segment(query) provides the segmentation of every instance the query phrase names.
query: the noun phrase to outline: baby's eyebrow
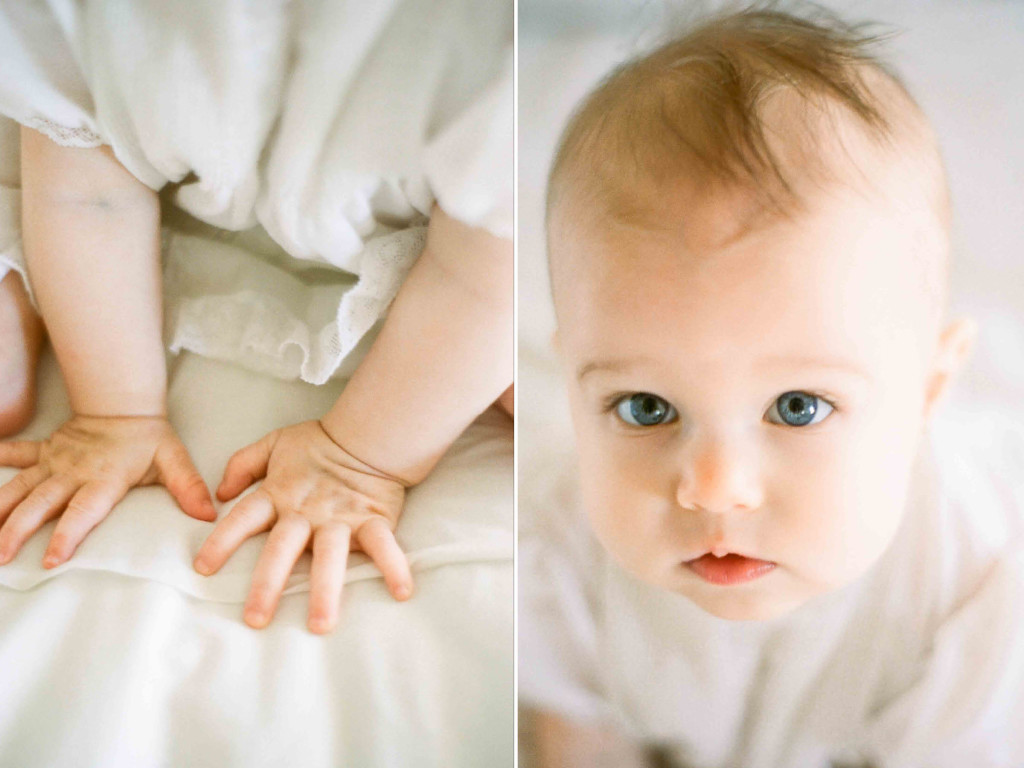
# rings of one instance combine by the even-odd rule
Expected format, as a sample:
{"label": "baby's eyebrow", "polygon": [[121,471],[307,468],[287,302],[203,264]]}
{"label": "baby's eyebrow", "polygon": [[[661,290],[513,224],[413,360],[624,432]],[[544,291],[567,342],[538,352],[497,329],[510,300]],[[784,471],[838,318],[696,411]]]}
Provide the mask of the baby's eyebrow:
{"label": "baby's eyebrow", "polygon": [[826,369],[856,377],[870,383],[872,379],[860,366],[853,362],[840,359],[826,359],[814,357],[793,357],[774,356],[761,358],[760,363],[766,367],[776,367],[789,366],[805,368]]}
{"label": "baby's eyebrow", "polygon": [[577,382],[581,381],[587,375],[593,372],[602,371],[620,371],[631,367],[639,363],[647,362],[649,358],[637,357],[618,358],[590,361],[583,364],[577,369],[576,376]]}
{"label": "baby's eyebrow", "polygon": [[[828,359],[813,357],[796,357],[772,356],[759,359],[760,367],[795,367],[828,370],[858,378],[869,383],[873,380],[859,365],[850,361],[838,359]],[[649,358],[637,357],[617,358],[589,361],[578,367],[576,377],[578,382],[591,373],[601,371],[622,371],[640,363],[649,362]]]}

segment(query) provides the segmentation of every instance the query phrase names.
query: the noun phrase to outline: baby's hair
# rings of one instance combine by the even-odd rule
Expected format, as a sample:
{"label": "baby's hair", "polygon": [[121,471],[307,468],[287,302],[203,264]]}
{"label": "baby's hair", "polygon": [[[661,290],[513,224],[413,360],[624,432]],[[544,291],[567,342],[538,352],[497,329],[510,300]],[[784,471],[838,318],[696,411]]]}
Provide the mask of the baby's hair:
{"label": "baby's hair", "polygon": [[[704,184],[727,183],[757,189],[762,204],[783,216],[802,206],[788,169],[797,165],[803,178],[829,173],[820,153],[821,122],[854,115],[865,132],[881,148],[897,146],[903,134],[926,123],[919,108],[896,75],[871,50],[892,34],[867,35],[868,25],[849,25],[817,5],[812,19],[777,10],[777,3],[761,3],[718,13],[673,40],[613,71],[580,105],[563,132],[548,182],[548,212],[568,181],[606,213],[629,220],[641,211],[636,198],[637,186],[656,187],[683,174]],[[788,135],[780,136],[769,115],[771,96],[791,97],[785,102],[804,117]],[[798,163],[784,162],[773,142],[791,149],[803,139]]]}
{"label": "baby's hair", "polygon": [[[754,209],[733,234],[741,235],[766,215],[790,217],[806,207],[801,190],[862,174],[852,158],[863,151],[879,152],[901,163],[913,163],[940,229],[948,235],[950,212],[949,194],[938,146],[923,114],[898,77],[872,51],[892,34],[869,34],[867,24],[850,25],[812,3],[805,19],[779,9],[779,4],[762,2],[715,14],[648,53],[617,68],[598,85],[575,111],[562,135],[549,176],[547,208],[548,220],[565,197],[571,198],[573,211],[588,210],[588,220],[612,219],[637,226],[655,226],[664,198],[679,189],[680,181],[701,195],[724,189],[754,193]],[[932,287],[943,293],[935,274]]]}

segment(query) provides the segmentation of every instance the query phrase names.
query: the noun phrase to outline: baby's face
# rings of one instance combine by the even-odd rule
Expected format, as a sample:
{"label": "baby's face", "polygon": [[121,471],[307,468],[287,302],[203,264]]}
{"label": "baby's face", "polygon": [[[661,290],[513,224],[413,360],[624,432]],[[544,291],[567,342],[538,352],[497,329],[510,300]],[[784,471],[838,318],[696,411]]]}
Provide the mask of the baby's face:
{"label": "baby's face", "polygon": [[550,233],[551,258],[555,260],[558,340],[570,386],[584,502],[597,537],[624,568],[648,583],[686,595],[708,612],[727,619],[765,619],[787,612],[815,595],[840,588],[864,573],[886,549],[901,522],[911,468],[931,400],[926,394],[938,334],[921,287],[921,270],[912,254],[922,245],[906,218],[881,201],[838,193],[792,221],[778,221],[724,247],[713,245],[729,225],[730,203],[723,199],[687,213],[687,220],[706,222],[705,230],[658,231],[607,222],[598,228],[567,224],[556,211]]}

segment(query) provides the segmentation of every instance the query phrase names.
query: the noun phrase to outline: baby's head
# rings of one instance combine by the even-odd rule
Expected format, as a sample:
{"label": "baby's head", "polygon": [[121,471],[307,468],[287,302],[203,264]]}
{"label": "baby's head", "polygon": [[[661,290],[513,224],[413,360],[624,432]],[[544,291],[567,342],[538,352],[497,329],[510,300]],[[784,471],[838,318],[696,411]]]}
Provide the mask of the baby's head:
{"label": "baby's head", "polygon": [[623,567],[644,581],[685,595],[710,613],[729,619],[765,619],[785,613],[818,594],[843,587],[867,571],[892,541],[901,519],[924,425],[970,348],[974,325],[967,319],[947,321],[950,232],[949,196],[939,149],[924,115],[899,82],[866,53],[870,41],[836,20],[810,22],[764,8],[721,16],[613,73],[581,104],[563,135],[549,183],[548,246],[560,350],[568,374],[585,506],[598,538]]}

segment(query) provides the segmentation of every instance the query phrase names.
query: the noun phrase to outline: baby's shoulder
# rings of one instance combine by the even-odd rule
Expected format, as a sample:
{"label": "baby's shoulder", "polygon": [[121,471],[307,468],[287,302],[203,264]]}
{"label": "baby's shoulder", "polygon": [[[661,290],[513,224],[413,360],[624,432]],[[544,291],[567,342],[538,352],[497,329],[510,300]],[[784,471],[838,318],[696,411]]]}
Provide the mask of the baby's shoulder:
{"label": "baby's shoulder", "polygon": [[995,544],[1000,540],[1006,543],[1024,538],[1024,420],[1005,411],[960,409],[948,411],[933,421],[928,435],[933,471],[930,480],[935,484],[937,492],[964,528],[974,530]]}
{"label": "baby's shoulder", "polygon": [[924,548],[933,554],[927,559],[937,571],[934,575],[939,581],[941,612],[945,613],[967,602],[996,571],[1021,559],[1024,552],[1024,421],[1006,412],[961,408],[948,410],[931,423],[926,437],[925,458],[919,465],[920,499],[926,499],[920,538],[929,542]]}

